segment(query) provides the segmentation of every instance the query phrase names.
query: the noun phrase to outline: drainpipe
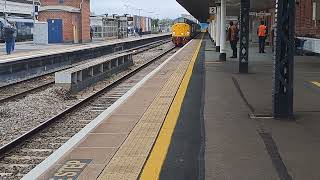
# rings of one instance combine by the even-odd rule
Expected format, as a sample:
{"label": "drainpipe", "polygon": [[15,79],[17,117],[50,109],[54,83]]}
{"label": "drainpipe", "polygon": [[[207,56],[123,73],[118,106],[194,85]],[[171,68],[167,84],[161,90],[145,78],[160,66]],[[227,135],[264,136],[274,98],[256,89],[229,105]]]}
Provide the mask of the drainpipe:
{"label": "drainpipe", "polygon": [[79,34],[80,36],[79,43],[82,43],[83,42],[82,33],[82,29],[83,31],[82,26],[82,9],[84,0],[81,0],[80,7],[80,21],[79,26],[80,24],[79,31],[80,29]]}
{"label": "drainpipe", "polygon": [[221,39],[220,40],[220,61],[226,61],[226,0],[221,0],[221,28],[220,35]]}
{"label": "drainpipe", "polygon": [[215,37],[216,41],[216,52],[220,52],[220,40],[221,24],[221,8],[220,4],[217,4],[217,15],[216,24],[215,29],[216,27],[216,39]]}

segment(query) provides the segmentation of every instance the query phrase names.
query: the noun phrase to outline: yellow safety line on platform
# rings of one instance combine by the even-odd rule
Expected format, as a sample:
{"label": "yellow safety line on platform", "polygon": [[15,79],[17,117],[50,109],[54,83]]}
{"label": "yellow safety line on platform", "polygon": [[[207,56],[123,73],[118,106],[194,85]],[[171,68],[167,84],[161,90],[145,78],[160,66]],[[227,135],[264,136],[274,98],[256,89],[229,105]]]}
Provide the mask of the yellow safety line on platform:
{"label": "yellow safety line on platform", "polygon": [[188,67],[187,71],[184,77],[176,95],[169,110],[162,128],[161,129],[158,137],[149,157],[141,173],[140,180],[154,180],[159,179],[160,173],[168,152],[169,147],[171,142],[172,136],[177,123],[181,108],[191,77],[195,63],[197,59],[202,43],[203,35],[202,35],[201,39],[197,48]]}
{"label": "yellow safety line on platform", "polygon": [[319,87],[320,87],[320,83],[315,81],[312,81],[314,82],[310,82],[313,84]]}

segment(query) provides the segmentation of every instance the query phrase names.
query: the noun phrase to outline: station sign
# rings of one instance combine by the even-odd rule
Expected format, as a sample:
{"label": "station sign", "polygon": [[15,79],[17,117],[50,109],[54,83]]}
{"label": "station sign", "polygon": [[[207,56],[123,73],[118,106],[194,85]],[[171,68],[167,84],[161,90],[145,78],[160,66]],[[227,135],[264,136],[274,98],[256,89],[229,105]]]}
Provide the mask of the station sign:
{"label": "station sign", "polygon": [[229,21],[237,21],[238,20],[238,16],[226,16],[226,20]]}
{"label": "station sign", "polygon": [[266,13],[262,12],[260,13],[256,13],[256,16],[271,16],[271,13]]}
{"label": "station sign", "polygon": [[216,11],[216,7],[209,7],[209,14],[211,15],[215,15],[217,10]]}
{"label": "station sign", "polygon": [[257,13],[259,12],[250,12],[249,15],[252,16],[262,17],[263,16],[271,16],[271,13],[261,12]]}

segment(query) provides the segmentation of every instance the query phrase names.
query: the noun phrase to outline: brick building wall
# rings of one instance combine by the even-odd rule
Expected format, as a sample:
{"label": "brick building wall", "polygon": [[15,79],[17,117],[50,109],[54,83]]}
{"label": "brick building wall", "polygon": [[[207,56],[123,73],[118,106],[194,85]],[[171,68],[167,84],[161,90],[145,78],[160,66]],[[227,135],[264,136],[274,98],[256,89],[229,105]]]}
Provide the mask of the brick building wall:
{"label": "brick building wall", "polygon": [[314,21],[313,18],[313,0],[300,0],[299,4],[296,5],[296,32],[297,36],[301,36],[310,37],[320,38],[320,21]]}
{"label": "brick building wall", "polygon": [[[49,19],[62,19],[63,23],[63,42],[75,42],[78,38],[79,42],[88,42],[91,40],[90,37],[90,0],[83,0],[82,7],[81,12],[70,12],[63,10],[56,10],[58,9],[51,10],[47,10],[39,12],[39,21],[46,21]],[[41,0],[41,7],[52,6],[68,6],[73,7],[80,10],[80,5],[82,0],[66,0],[62,3],[59,3],[59,0]],[[75,40],[75,37],[79,37],[77,38]]]}
{"label": "brick building wall", "polygon": [[[63,41],[66,42],[74,42],[74,27],[78,27],[80,16],[78,13],[62,12],[58,12],[60,13],[54,12],[45,11],[39,13],[39,21],[45,21],[45,22],[49,19],[62,19],[63,21]],[[77,32],[78,34],[80,33],[78,32]]]}
{"label": "brick building wall", "polygon": [[85,3],[83,3],[82,8],[81,15],[82,13],[82,19],[81,17],[82,23],[82,34],[81,32],[83,42],[89,42],[91,40],[90,33],[90,0],[84,0]]}
{"label": "brick building wall", "polygon": [[65,1],[61,4],[60,2],[59,4],[59,0],[39,0],[41,1],[41,5],[44,6],[62,5],[75,7],[79,8],[80,6],[81,0],[63,0]]}

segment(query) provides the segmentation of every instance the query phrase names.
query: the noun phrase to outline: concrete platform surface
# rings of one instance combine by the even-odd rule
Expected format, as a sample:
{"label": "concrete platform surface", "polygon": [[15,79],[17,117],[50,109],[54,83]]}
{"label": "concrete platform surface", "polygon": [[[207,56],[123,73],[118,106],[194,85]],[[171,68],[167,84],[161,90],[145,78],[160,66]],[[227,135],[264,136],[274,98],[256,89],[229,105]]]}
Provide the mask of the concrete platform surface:
{"label": "concrete platform surface", "polygon": [[[270,119],[272,96],[272,83],[273,61],[271,51],[267,50],[268,54],[259,54],[256,47],[250,47],[250,74],[238,74],[238,59],[229,59],[225,62],[219,62],[219,53],[215,53],[215,48],[208,36],[205,36],[188,88],[181,107],[177,121],[164,162],[158,175],[149,179],[174,180],[178,179],[191,180],[197,179],[220,180],[313,180],[320,179],[317,163],[320,159],[318,154],[320,146],[319,106],[320,102],[320,75],[318,71],[320,64],[320,57],[299,56],[295,58],[295,121]],[[263,118],[253,118],[249,117],[251,110],[257,115],[263,115]],[[155,164],[152,154],[146,164],[150,161]],[[230,48],[227,53],[231,55]],[[157,139],[155,147],[160,139]],[[159,152],[153,148],[153,152]]]}

